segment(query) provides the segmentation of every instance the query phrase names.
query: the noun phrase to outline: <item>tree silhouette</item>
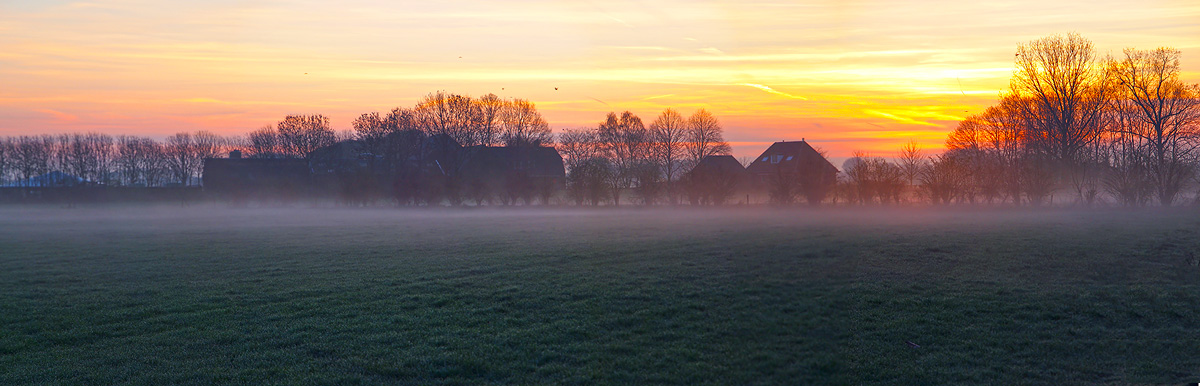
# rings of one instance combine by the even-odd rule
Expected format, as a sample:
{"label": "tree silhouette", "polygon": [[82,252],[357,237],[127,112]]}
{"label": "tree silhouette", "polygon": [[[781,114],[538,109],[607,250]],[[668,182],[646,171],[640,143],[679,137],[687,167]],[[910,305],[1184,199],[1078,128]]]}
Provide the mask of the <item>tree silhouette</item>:
{"label": "tree silhouette", "polygon": [[1153,50],[1126,49],[1122,61],[1110,60],[1109,68],[1114,77],[1120,91],[1114,109],[1123,119],[1117,118],[1113,128],[1128,139],[1136,139],[1138,144],[1125,149],[1145,149],[1144,161],[1150,184],[1161,206],[1168,206],[1173,203],[1195,168],[1196,147],[1200,145],[1200,85],[1187,85],[1179,80],[1179,50],[1170,48],[1160,48]]}
{"label": "tree silhouette", "polygon": [[613,112],[609,113],[597,129],[599,139],[603,146],[604,152],[611,160],[610,165],[614,169],[609,175],[614,205],[620,205],[620,195],[623,190],[632,187],[636,181],[635,172],[648,158],[648,133],[641,120],[636,115],[629,111],[625,111],[619,117]]}
{"label": "tree silhouette", "polygon": [[552,135],[548,124],[538,111],[533,103],[522,99],[517,99],[506,103],[501,115],[501,120],[503,131],[501,138],[506,146],[541,146],[552,143]]}
{"label": "tree silhouette", "polygon": [[687,121],[675,110],[667,108],[649,125],[649,131],[652,157],[657,166],[661,171],[665,186],[665,192],[671,204],[677,204],[678,198],[675,189],[675,182],[684,166],[685,154],[685,148],[688,132]]}
{"label": "tree silhouette", "polygon": [[687,121],[688,132],[686,146],[686,151],[690,158],[691,165],[697,164],[705,157],[711,155],[725,155],[731,153],[731,148],[725,141],[723,137],[723,129],[716,117],[704,109],[699,109]]}
{"label": "tree silhouette", "polygon": [[276,124],[280,144],[285,155],[292,158],[305,158],[316,149],[333,144],[335,140],[335,135],[330,125],[329,118],[323,115],[289,115]]}

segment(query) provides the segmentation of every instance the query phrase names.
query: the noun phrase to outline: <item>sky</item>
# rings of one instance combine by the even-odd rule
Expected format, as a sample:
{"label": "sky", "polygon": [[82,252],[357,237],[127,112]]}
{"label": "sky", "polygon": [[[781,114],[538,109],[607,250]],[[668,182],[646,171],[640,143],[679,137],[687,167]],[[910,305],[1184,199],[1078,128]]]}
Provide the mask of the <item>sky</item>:
{"label": "sky", "polygon": [[181,131],[209,130],[224,135],[240,135],[293,114],[325,114],[337,130],[346,130],[358,114],[413,105],[420,97],[437,90],[477,96],[489,93],[533,101],[555,130],[598,125],[608,111],[633,111],[649,123],[666,107],[688,114],[703,107],[719,117],[737,157],[754,157],[774,141],[804,139],[839,159],[858,151],[891,157],[903,142],[914,141],[936,153],[958,121],[991,105],[1008,85],[1016,45],[1051,35],[1077,32],[1094,42],[1099,56],[1120,55],[1124,48],[1176,47],[1182,51],[1183,79],[1200,83],[1200,3],[1193,1],[813,1],[809,2],[749,1],[360,1],[216,0],[203,2],[0,0],[0,136],[86,131],[162,137]]}

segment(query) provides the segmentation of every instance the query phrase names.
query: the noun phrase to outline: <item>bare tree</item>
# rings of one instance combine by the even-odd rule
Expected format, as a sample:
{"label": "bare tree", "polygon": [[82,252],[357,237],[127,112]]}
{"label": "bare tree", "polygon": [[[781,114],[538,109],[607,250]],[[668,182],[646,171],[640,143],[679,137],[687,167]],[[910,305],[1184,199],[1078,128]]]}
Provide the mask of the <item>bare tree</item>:
{"label": "bare tree", "polygon": [[713,155],[723,155],[731,153],[731,148],[723,137],[723,129],[716,117],[704,109],[699,109],[687,120],[688,130],[686,149],[691,165],[695,165],[706,156]]}
{"label": "bare tree", "polygon": [[443,91],[439,91],[428,94],[422,99],[417,104],[414,108],[415,113],[419,116],[419,121],[423,130],[429,135],[451,134],[452,121],[450,109],[448,102],[449,95]]}
{"label": "bare tree", "polygon": [[312,151],[334,143],[334,132],[331,128],[328,117],[321,115],[289,115],[276,124],[283,153],[289,157],[296,158],[306,158]]}
{"label": "bare tree", "polygon": [[14,156],[14,141],[8,137],[0,138],[0,186],[3,186],[9,175],[10,168],[15,164],[12,160]]}
{"label": "bare tree", "polygon": [[367,150],[375,154],[380,154],[383,143],[385,138],[394,131],[394,127],[390,125],[388,120],[380,116],[379,112],[372,112],[363,114],[353,120],[351,125],[355,133],[355,139],[362,141]]}
{"label": "bare tree", "polygon": [[1077,34],[1072,33],[1064,36],[1056,35],[1019,45],[1015,58],[1016,69],[1010,84],[1011,93],[1026,103],[1019,104],[1023,114],[1030,118],[1030,131],[1026,133],[1026,140],[1038,147],[1055,163],[1062,165],[1069,172],[1080,163],[1083,151],[1101,135],[1101,113],[1111,92],[1111,88],[1094,56],[1094,49],[1091,42]]}
{"label": "bare tree", "polygon": [[877,198],[880,204],[891,202],[898,202],[903,185],[904,174],[901,167],[888,162],[884,158],[868,156],[863,152],[855,152],[854,157],[846,161],[843,169],[855,193],[857,201],[864,204],[874,203]]}
{"label": "bare tree", "polygon": [[127,186],[137,184],[141,178],[141,165],[137,162],[140,152],[141,138],[133,136],[121,135],[116,138],[116,151],[114,163],[116,170],[120,177],[120,184]]}
{"label": "bare tree", "polygon": [[1171,206],[1187,181],[1195,172],[1194,156],[1200,143],[1200,85],[1188,85],[1179,80],[1180,62],[1180,51],[1172,48],[1161,48],[1153,50],[1126,49],[1122,61],[1110,61],[1109,67],[1122,92],[1114,108],[1131,117],[1115,128],[1121,133],[1138,139],[1147,153],[1145,158],[1149,179],[1160,205]]}
{"label": "bare tree", "polygon": [[117,141],[117,148],[114,163],[123,185],[156,186],[161,183],[163,155],[160,145],[151,139],[132,136],[118,136]]}
{"label": "bare tree", "polygon": [[418,131],[422,130],[422,126],[419,120],[419,114],[415,109],[398,107],[391,110],[385,119],[386,125],[391,131],[398,132],[414,130]]}
{"label": "bare tree", "polygon": [[1026,129],[1030,126],[1028,118],[1021,113],[1022,109],[1019,105],[1025,102],[1011,94],[1002,98],[999,105],[990,107],[979,117],[983,124],[984,131],[981,143],[985,152],[994,158],[998,169],[998,175],[993,176],[998,180],[1001,194],[1008,197],[1016,205],[1021,205],[1022,190],[1020,173],[1022,161],[1028,153],[1034,150],[1026,141]]}
{"label": "bare tree", "polygon": [[249,157],[254,158],[277,158],[283,156],[282,146],[280,144],[280,139],[277,131],[273,125],[267,125],[253,131],[248,134],[249,146]]}
{"label": "bare tree", "polygon": [[473,146],[486,144],[487,140],[482,136],[480,106],[468,96],[455,94],[451,94],[446,98],[447,111],[449,115],[449,122],[448,133],[463,146]]}
{"label": "bare tree", "polygon": [[575,165],[589,159],[601,156],[601,152],[597,130],[594,128],[581,128],[577,129],[566,129],[558,135],[558,139],[556,147],[562,156],[567,167],[568,171]]}
{"label": "bare tree", "polygon": [[607,158],[598,156],[575,161],[568,178],[568,192],[578,206],[588,204],[595,206],[605,201],[606,197],[614,197],[611,193],[612,174],[615,169]]}
{"label": "bare tree", "polygon": [[541,146],[552,142],[552,134],[547,122],[536,109],[535,105],[527,100],[518,99],[508,102],[501,116],[503,131],[501,138],[506,146]]}
{"label": "bare tree", "polygon": [[467,96],[446,93],[442,90],[429,94],[420,101],[414,109],[417,115],[416,120],[428,135],[446,135],[453,139],[462,146],[469,146],[483,144],[486,140],[480,134],[482,124],[480,110],[480,106]]}
{"label": "bare tree", "polygon": [[55,136],[44,135],[42,136],[19,136],[14,143],[14,159],[21,182],[21,187],[28,187],[34,177],[50,172],[53,153],[53,148],[56,141]]}
{"label": "bare tree", "polygon": [[960,159],[954,156],[952,151],[933,157],[931,164],[922,173],[920,177],[925,195],[936,205],[950,203],[958,194],[965,182],[966,172],[960,163]]}
{"label": "bare tree", "polygon": [[167,137],[164,152],[167,166],[174,178],[181,186],[187,186],[191,183],[191,179],[201,160],[196,150],[194,139],[191,133],[181,132]]}
{"label": "bare tree", "polygon": [[688,131],[687,121],[677,111],[667,108],[649,125],[649,131],[652,157],[663,175],[668,200],[673,204],[678,204],[678,195],[675,188],[675,183],[684,165]]}
{"label": "bare tree", "polygon": [[643,125],[641,119],[631,112],[625,111],[619,117],[614,113],[610,112],[598,128],[599,137],[607,155],[611,158],[611,165],[614,169],[610,176],[615,205],[619,205],[622,190],[632,187],[636,180],[635,171],[648,159],[647,131]]}
{"label": "bare tree", "polygon": [[90,144],[86,139],[85,135],[81,133],[72,133],[61,136],[58,151],[60,155],[60,164],[63,172],[80,178],[84,180],[89,180],[93,166]]}
{"label": "bare tree", "polygon": [[107,185],[112,183],[112,165],[114,153],[113,137],[107,134],[95,133],[90,133],[86,136],[89,149],[92,159],[92,171],[91,180],[101,184]]}
{"label": "bare tree", "polygon": [[193,134],[193,141],[197,157],[201,159],[210,158],[215,158],[224,153],[225,141],[222,137],[208,131],[202,130]]}
{"label": "bare tree", "polygon": [[[1104,190],[1122,206],[1133,207],[1144,206],[1149,200],[1153,193],[1154,185],[1150,178],[1149,163],[1148,156],[1150,152],[1145,151],[1146,145],[1141,138],[1122,130],[1111,130],[1108,134],[1103,147],[1107,168],[1102,179]],[[1113,112],[1110,119],[1118,126],[1128,128],[1134,125],[1142,125],[1145,123],[1131,119],[1134,114],[1125,114]]]}
{"label": "bare tree", "polygon": [[479,115],[478,120],[478,136],[483,145],[491,146],[496,145],[499,141],[501,133],[501,124],[503,117],[504,111],[508,103],[494,94],[489,93],[475,100],[477,111]]}
{"label": "bare tree", "polygon": [[112,150],[112,137],[104,134],[96,133],[73,133],[59,136],[57,151],[59,162],[59,166],[64,172],[93,183],[106,183],[110,167]]}
{"label": "bare tree", "polygon": [[927,161],[923,151],[915,141],[911,141],[901,146],[897,159],[897,164],[900,167],[906,182],[909,185],[913,185]]}
{"label": "bare tree", "polygon": [[412,165],[405,165],[409,158],[420,156],[420,144],[426,137],[426,133],[421,130],[417,112],[413,109],[396,107],[392,110],[383,121],[388,132],[381,142],[381,155],[388,175],[398,171],[409,174],[407,178],[414,178],[415,170],[401,170],[407,167],[411,169]]}
{"label": "bare tree", "polygon": [[72,139],[70,134],[64,133],[53,136],[53,142],[48,144],[47,149],[50,153],[52,157],[50,166],[50,170],[57,170],[68,174],[72,168],[71,163],[70,152]]}

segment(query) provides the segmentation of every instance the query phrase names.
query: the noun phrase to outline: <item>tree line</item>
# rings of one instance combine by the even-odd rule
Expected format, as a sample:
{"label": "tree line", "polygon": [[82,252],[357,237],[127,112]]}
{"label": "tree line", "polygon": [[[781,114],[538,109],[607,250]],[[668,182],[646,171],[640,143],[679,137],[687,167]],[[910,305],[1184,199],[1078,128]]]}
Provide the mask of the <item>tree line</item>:
{"label": "tree line", "polygon": [[250,158],[304,158],[317,149],[348,139],[362,140],[375,153],[392,155],[403,148],[395,139],[406,136],[414,142],[438,134],[448,135],[462,145],[540,145],[553,143],[549,126],[531,101],[520,99],[504,100],[491,93],[480,98],[435,91],[410,108],[396,108],[384,117],[376,112],[364,114],[352,121],[353,132],[339,133],[332,129],[329,118],[323,115],[289,115],[275,124],[264,126],[243,136],[222,136],[206,131],[176,133],[161,141],[148,137],[94,133],[75,133],[0,137],[0,183],[29,184],[32,178],[56,171],[78,177],[89,183],[113,186],[185,186],[195,184],[202,171],[203,159],[221,157],[236,149]]}
{"label": "tree line", "polygon": [[661,202],[678,203],[688,182],[683,174],[707,156],[729,154],[731,148],[723,138],[723,128],[715,116],[701,108],[685,119],[677,110],[668,108],[659,114],[649,125],[645,125],[640,117],[628,111],[618,114],[610,112],[598,126],[564,130],[559,136],[558,148],[569,171],[567,185],[569,199],[578,205],[621,204],[622,192],[632,190],[632,197],[642,204],[650,205]]}
{"label": "tree line", "polygon": [[[1097,57],[1092,42],[1075,33],[1048,37],[1019,45],[1014,57],[1014,74],[998,103],[961,121],[946,140],[946,152],[927,158],[912,143],[901,150],[895,162],[858,154],[844,165],[839,197],[850,202],[897,202],[907,199],[921,199],[935,204],[956,203],[1002,203],[1038,206],[1055,199],[1089,207],[1103,201],[1123,206],[1172,205],[1180,202],[1189,184],[1195,181],[1200,159],[1200,85],[1180,81],[1180,51],[1172,48],[1125,49],[1120,56]],[[907,186],[917,187],[906,195]]]}
{"label": "tree line", "polygon": [[[223,157],[234,149],[248,158],[282,159],[306,158],[318,150],[344,140],[359,140],[365,152],[373,155],[370,170],[389,179],[406,181],[394,184],[358,184],[364,189],[391,189],[395,200],[416,204],[421,189],[438,191],[425,199],[457,202],[472,194],[461,180],[432,181],[417,170],[405,167],[406,161],[421,157],[431,139],[446,138],[461,146],[555,147],[563,157],[568,175],[566,183],[570,198],[578,204],[621,204],[622,192],[636,191],[625,195],[642,203],[679,202],[683,174],[707,155],[730,153],[719,120],[703,108],[686,117],[673,109],[666,109],[648,126],[634,112],[610,113],[595,126],[564,130],[556,137],[534,103],[523,99],[504,99],[492,94],[476,97],[440,91],[428,94],[411,107],[397,107],[384,114],[373,112],[363,113],[351,122],[352,131],[337,133],[325,115],[292,115],[242,136],[222,136],[206,131],[176,133],[161,141],[147,137],[93,133],[0,137],[0,181],[21,186],[31,184],[34,178],[55,171],[78,177],[86,183],[109,186],[188,186],[196,184],[203,170],[203,159]],[[458,165],[449,162],[440,166],[450,170]],[[453,178],[453,170],[443,172]]]}
{"label": "tree line", "polygon": [[[806,170],[780,170],[764,187],[772,203],[789,204],[801,197],[810,203],[880,204],[922,201],[935,204],[983,203],[1037,206],[1060,201],[1090,206],[1102,202],[1131,206],[1178,204],[1196,181],[1200,155],[1200,86],[1180,80],[1180,51],[1172,48],[1125,49],[1120,56],[1098,57],[1091,42],[1075,33],[1048,37],[1017,45],[1012,78],[996,104],[961,121],[946,139],[944,152],[930,156],[910,142],[891,160],[858,152],[843,164],[835,184],[804,177]],[[414,106],[361,114],[351,122],[352,131],[337,133],[324,115],[292,115],[242,136],[222,137],[206,131],[177,133],[160,142],[146,137],[82,133],[0,137],[0,181],[23,183],[54,170],[97,184],[113,186],[187,186],[195,183],[203,168],[202,160],[239,150],[249,158],[303,158],[339,141],[355,139],[371,157],[371,172],[402,183],[354,185],[391,193],[399,203],[459,202],[473,196],[482,203],[488,196],[454,177],[455,162],[437,165],[442,175],[436,181],[411,168],[411,159],[423,157],[430,143],[452,142],[462,146],[554,147],[563,158],[567,173],[564,198],[578,205],[720,202],[728,193],[705,191],[732,185],[694,177],[686,173],[708,156],[730,153],[719,119],[701,108],[687,117],[669,107],[647,124],[633,112],[611,112],[594,126],[566,129],[555,135],[532,101],[502,98],[492,94],[476,97],[439,91],[425,95]]]}
{"label": "tree line", "polygon": [[31,135],[0,138],[0,180],[19,186],[34,184],[34,178],[56,171],[80,178],[86,183],[126,186],[157,186],[186,185],[201,173],[202,159],[221,155],[230,144],[227,139],[207,131],[183,132],[172,135],[161,141],[145,137],[123,135],[115,136],[97,133],[72,133],[53,135]]}

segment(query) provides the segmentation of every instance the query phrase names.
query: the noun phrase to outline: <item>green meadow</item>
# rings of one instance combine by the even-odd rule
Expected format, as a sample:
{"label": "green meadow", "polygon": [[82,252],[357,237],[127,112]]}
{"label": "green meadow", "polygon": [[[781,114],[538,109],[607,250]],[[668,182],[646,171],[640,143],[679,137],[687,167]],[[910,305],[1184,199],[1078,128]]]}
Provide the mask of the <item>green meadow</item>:
{"label": "green meadow", "polygon": [[553,210],[257,208],[134,206],[126,207],[0,207],[0,384],[356,385],[369,384],[1179,384],[1200,381],[1200,216],[1194,208],[1166,212],[1130,211],[873,209]]}

